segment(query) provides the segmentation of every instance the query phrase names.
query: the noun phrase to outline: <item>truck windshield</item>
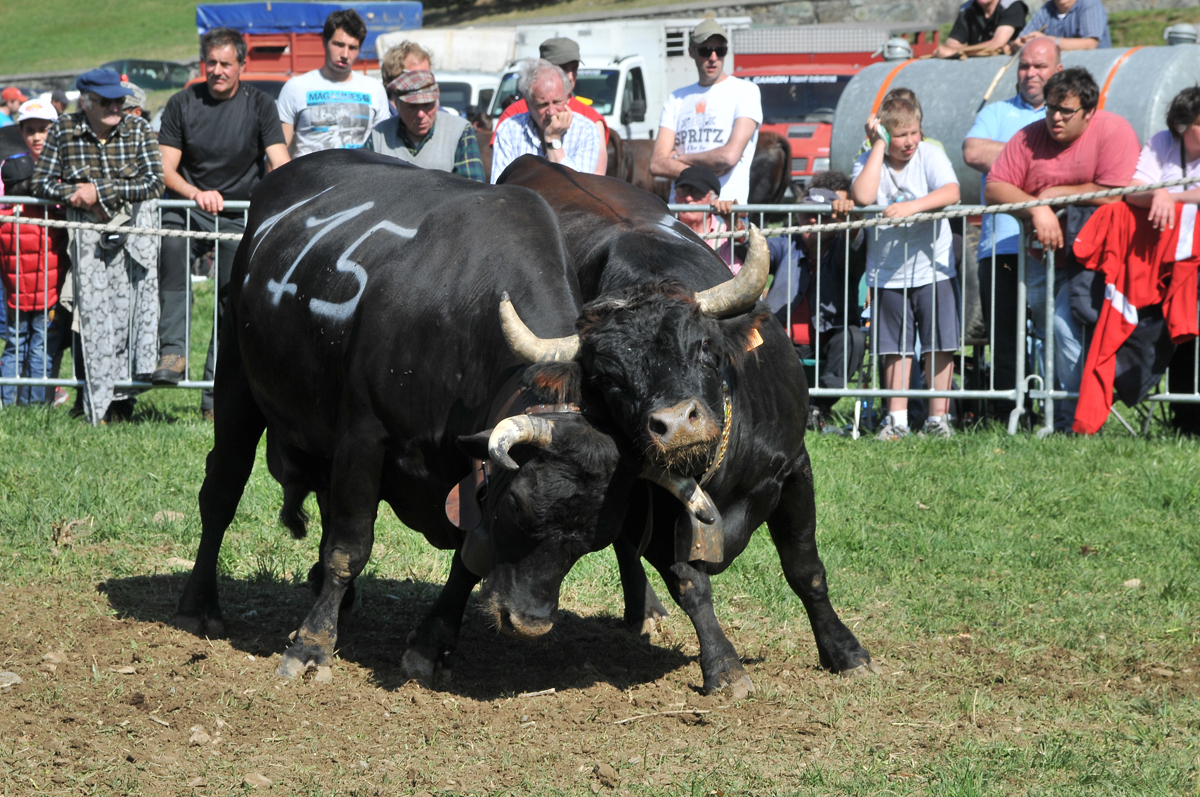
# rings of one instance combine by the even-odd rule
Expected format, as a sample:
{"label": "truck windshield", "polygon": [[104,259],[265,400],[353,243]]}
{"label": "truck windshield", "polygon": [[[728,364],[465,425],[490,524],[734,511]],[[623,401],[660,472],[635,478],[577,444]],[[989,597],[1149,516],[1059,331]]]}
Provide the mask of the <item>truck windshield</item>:
{"label": "truck windshield", "polygon": [[439,82],[438,86],[440,95],[439,102],[442,107],[452,108],[461,114],[465,115],[467,107],[471,104],[471,84],[463,82]]}
{"label": "truck windshield", "polygon": [[[577,74],[575,92],[577,96],[590,100],[592,108],[601,115],[613,114],[617,95],[617,85],[619,81],[619,71],[611,69],[580,69]],[[497,118],[509,104],[508,98],[516,96],[517,82],[517,73],[512,72],[505,74],[496,93],[490,114]]]}
{"label": "truck windshield", "polygon": [[809,121],[831,121],[841,94],[852,76],[848,75],[833,75],[804,74],[800,75],[758,75],[748,78],[760,87],[764,123],[783,123]]}

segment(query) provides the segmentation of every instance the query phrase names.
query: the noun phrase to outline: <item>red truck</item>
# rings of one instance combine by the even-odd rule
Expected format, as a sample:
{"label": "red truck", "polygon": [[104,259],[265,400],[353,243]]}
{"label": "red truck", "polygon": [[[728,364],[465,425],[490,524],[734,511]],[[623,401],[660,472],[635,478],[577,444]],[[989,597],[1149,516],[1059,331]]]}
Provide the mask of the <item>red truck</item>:
{"label": "red truck", "polygon": [[815,172],[828,169],[833,117],[841,93],[854,75],[864,67],[883,60],[883,49],[890,39],[901,37],[906,39],[914,57],[931,54],[938,45],[939,32],[926,26],[840,23],[834,24],[776,28],[752,28],[733,32],[733,50],[736,54],[734,74],[757,84],[760,88],[764,118],[762,130],[777,133],[788,141],[791,151],[791,172],[793,185],[805,186]]}

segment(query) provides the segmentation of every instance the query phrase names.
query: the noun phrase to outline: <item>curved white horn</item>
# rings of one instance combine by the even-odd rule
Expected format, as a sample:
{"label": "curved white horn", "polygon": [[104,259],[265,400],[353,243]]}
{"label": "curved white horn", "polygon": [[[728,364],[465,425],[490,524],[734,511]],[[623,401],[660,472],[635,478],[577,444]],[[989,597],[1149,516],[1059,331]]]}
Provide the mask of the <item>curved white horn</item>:
{"label": "curved white horn", "polygon": [[765,239],[755,225],[749,225],[749,249],[747,257],[738,273],[730,280],[695,294],[702,311],[711,316],[724,317],[735,315],[750,309],[763,293],[769,273],[770,259],[769,252]]}
{"label": "curved white horn", "polygon": [[508,453],[512,446],[522,443],[532,444],[541,447],[549,446],[552,442],[554,421],[550,419],[535,416],[519,415],[501,420],[495,427],[489,437],[488,447],[489,457],[492,461],[509,470],[517,470],[519,466]]}
{"label": "curved white horn", "polygon": [[540,338],[527,327],[517,313],[506,291],[502,296],[499,310],[503,334],[511,350],[524,362],[530,364],[545,362],[564,362],[573,360],[577,357],[580,347],[580,339],[578,335],[558,338]]}
{"label": "curved white horn", "polygon": [[713,524],[720,515],[711,499],[698,485],[694,478],[671,472],[659,470],[647,465],[639,477],[654,482],[668,491],[683,503],[689,513],[706,524]]}

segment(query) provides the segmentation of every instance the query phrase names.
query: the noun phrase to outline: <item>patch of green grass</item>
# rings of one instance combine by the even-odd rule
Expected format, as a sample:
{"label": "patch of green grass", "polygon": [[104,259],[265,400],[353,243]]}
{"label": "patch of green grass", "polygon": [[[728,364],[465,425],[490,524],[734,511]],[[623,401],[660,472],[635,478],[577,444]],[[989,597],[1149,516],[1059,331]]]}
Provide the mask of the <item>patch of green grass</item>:
{"label": "patch of green grass", "polygon": [[44,0],[32,3],[10,2],[0,3],[0,30],[5,31],[0,53],[0,74],[6,74],[94,68],[107,61],[122,58],[138,58],[182,60],[197,56],[198,49],[194,0],[139,0],[135,3],[112,0]]}
{"label": "patch of green grass", "polygon": [[1109,29],[1113,47],[1154,46],[1166,45],[1162,35],[1166,27],[1176,23],[1183,22],[1200,25],[1200,8],[1180,8],[1137,11],[1109,11]]}

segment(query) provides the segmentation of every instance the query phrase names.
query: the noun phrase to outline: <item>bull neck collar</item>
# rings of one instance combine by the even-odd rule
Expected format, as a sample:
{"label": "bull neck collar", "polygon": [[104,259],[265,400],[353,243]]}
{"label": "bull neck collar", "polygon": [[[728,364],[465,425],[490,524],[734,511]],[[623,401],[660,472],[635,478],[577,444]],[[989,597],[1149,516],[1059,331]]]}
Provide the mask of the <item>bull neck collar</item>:
{"label": "bull neck collar", "polygon": [[724,419],[720,442],[699,482],[700,488],[705,488],[712,479],[721,465],[727,452],[733,421],[733,407],[731,393],[728,382],[729,381],[722,379],[722,395]]}

